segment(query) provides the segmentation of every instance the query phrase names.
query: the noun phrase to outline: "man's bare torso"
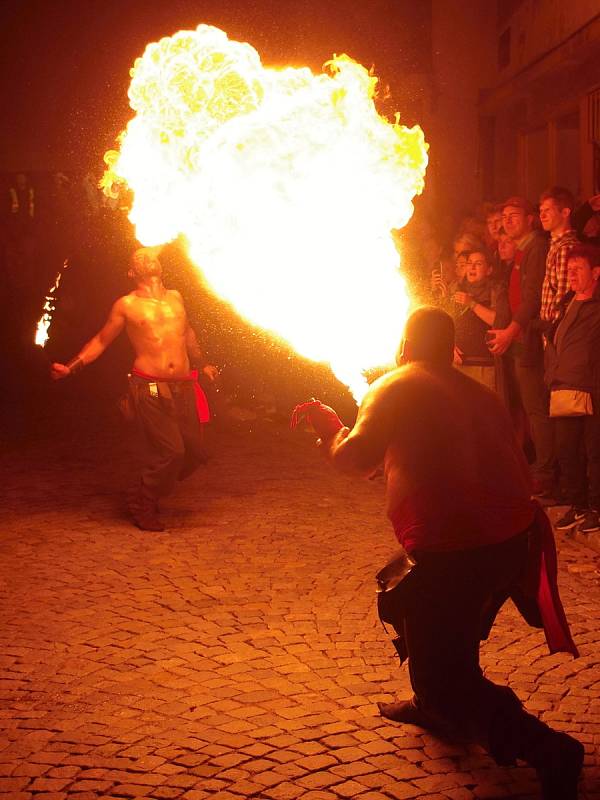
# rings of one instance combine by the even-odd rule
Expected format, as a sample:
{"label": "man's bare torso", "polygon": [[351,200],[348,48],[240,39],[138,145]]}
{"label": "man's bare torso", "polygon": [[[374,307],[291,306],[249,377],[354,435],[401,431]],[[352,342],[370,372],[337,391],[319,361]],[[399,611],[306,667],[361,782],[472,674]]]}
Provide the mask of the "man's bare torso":
{"label": "man's bare torso", "polygon": [[186,376],[189,372],[190,366],[186,345],[187,319],[183,303],[179,292],[165,289],[161,298],[140,295],[137,289],[118,300],[119,309],[124,316],[127,334],[135,351],[134,367],[143,372],[160,378],[173,379]]}
{"label": "man's bare torso", "polygon": [[398,380],[396,391],[391,392],[389,401],[396,399],[398,411],[385,459],[388,482],[388,509],[392,509],[422,486],[462,493],[466,487],[480,486],[481,490],[507,497],[529,497],[528,470],[514,435],[510,421],[498,397],[454,369],[436,375],[412,364]]}
{"label": "man's bare torso", "polygon": [[376,382],[362,404],[355,427],[333,452],[334,460],[339,467],[348,471],[359,469],[367,474],[385,461],[388,511],[392,512],[421,487],[461,487],[479,485],[484,489],[508,497],[527,498],[529,494],[527,467],[514,436],[509,418],[497,397],[457,371],[450,368],[437,374],[417,365],[411,365],[394,371]]}

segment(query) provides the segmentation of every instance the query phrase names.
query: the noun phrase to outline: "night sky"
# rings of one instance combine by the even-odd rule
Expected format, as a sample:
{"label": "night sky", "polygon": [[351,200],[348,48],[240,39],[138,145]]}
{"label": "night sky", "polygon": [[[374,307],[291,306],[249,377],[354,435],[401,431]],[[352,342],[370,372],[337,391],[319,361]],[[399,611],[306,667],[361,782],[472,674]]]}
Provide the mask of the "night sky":
{"label": "night sky", "polygon": [[0,74],[3,125],[0,129],[0,170],[101,171],[103,153],[110,148],[131,115],[127,100],[130,67],[149,42],[201,23],[212,24],[225,30],[231,38],[249,42],[257,49],[265,65],[307,65],[316,71],[335,53],[345,52],[370,68],[373,64],[383,86],[389,86],[390,97],[380,108],[386,113],[404,111],[403,121],[411,125],[410,100],[402,96],[402,73],[427,70],[431,53],[429,19],[430,3],[426,0],[288,0],[2,0],[0,35],[4,66]]}

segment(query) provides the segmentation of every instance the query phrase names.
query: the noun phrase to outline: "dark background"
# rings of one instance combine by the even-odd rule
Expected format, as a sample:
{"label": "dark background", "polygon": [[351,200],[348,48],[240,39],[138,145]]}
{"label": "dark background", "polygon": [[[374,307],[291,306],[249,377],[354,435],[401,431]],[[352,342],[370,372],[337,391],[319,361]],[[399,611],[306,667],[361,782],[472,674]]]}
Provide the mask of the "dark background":
{"label": "dark background", "polygon": [[0,95],[3,105],[0,145],[0,170],[99,170],[103,155],[131,116],[127,100],[130,68],[149,42],[204,22],[224,29],[230,38],[251,43],[259,53],[265,66],[289,65],[308,66],[317,72],[333,54],[345,52],[368,67],[374,66],[381,81],[382,106],[385,111],[403,110],[403,120],[412,125],[410,98],[402,97],[402,106],[396,104],[402,94],[402,76],[404,71],[426,71],[431,61],[431,9],[429,0],[327,0],[30,0],[2,0],[0,43],[4,67],[0,72]]}

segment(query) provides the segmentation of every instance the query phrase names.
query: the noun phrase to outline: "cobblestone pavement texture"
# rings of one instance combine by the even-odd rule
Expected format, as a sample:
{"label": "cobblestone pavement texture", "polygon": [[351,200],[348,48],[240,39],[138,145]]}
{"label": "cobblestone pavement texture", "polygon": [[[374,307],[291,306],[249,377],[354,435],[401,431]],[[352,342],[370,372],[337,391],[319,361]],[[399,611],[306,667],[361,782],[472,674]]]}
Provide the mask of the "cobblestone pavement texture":
{"label": "cobblestone pavement texture", "polygon": [[[314,451],[314,435],[288,431],[283,424],[262,422],[210,433],[214,459],[165,502],[166,533],[142,533],[130,525],[121,507],[128,476],[132,475],[132,453],[122,428],[66,428],[61,441],[53,434],[5,452],[0,555],[0,794],[15,800],[96,800],[100,798],[323,800],[358,798],[365,800],[538,798],[535,774],[528,767],[498,768],[479,747],[451,746],[413,726],[391,724],[378,716],[376,702],[409,695],[408,677],[374,611],[374,573],[395,551],[395,541],[382,509],[383,483],[354,480],[334,473]],[[528,628],[508,603],[481,655],[487,676],[510,684],[532,712],[585,742],[586,757],[580,797],[599,798],[600,684],[600,611],[597,552],[574,538],[558,535],[562,597],[582,656],[548,655],[542,632]]]}

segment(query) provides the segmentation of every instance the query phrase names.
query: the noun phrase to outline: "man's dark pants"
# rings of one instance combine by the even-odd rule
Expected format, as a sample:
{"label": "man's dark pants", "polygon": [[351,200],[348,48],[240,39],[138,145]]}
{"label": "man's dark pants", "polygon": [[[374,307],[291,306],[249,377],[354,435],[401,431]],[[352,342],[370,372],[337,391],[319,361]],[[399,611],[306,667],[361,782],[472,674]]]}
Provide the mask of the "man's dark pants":
{"label": "man's dark pants", "polygon": [[598,410],[595,414],[575,417],[554,417],[556,439],[556,447],[561,473],[562,488],[566,502],[579,509],[592,508],[600,512],[600,396],[595,394],[592,398],[592,407]]}
{"label": "man's dark pants", "polygon": [[516,356],[515,361],[515,372],[523,406],[529,420],[531,434],[535,446],[536,456],[535,462],[532,466],[532,474],[544,488],[549,488],[554,481],[555,467],[554,420],[549,417],[549,391],[544,381],[543,355],[541,354],[534,361]]}
{"label": "man's dark pants", "polygon": [[145,462],[142,470],[141,481],[144,494],[156,500],[172,491],[177,479],[181,479],[192,473],[200,464],[206,462],[206,454],[202,442],[202,426],[198,420],[193,383],[183,381],[169,381],[166,389],[164,382],[153,383],[134,376],[130,380],[130,387],[133,397],[137,416],[143,432],[146,446]]}
{"label": "man's dark pants", "polygon": [[483,619],[494,615],[525,567],[529,535],[525,532],[503,543],[464,551],[411,554],[417,562],[414,582],[405,607],[404,632],[409,658],[409,675],[418,706],[432,722],[432,727],[452,738],[479,742],[500,765],[512,764],[518,756],[532,763],[532,752],[550,729],[525,711],[518,698],[508,687],[496,685],[484,677],[479,664],[479,651]]}

